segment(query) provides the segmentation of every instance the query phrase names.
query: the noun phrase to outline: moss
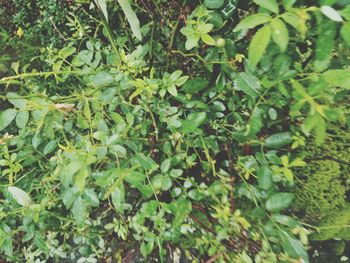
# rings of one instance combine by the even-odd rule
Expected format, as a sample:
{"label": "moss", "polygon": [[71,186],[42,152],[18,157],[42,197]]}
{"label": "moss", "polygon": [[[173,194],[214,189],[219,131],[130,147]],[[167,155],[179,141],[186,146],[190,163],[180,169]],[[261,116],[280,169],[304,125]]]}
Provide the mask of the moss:
{"label": "moss", "polygon": [[337,238],[345,239],[346,240],[350,240],[350,204],[347,204],[344,208],[335,212],[328,214],[324,219],[320,221],[318,225],[319,229],[319,232],[312,234],[311,237],[312,240],[327,240]]}
{"label": "moss", "polygon": [[328,215],[331,211],[335,211],[344,207],[349,201],[346,196],[350,189],[350,134],[346,128],[338,126],[331,126],[328,131],[329,135],[322,146],[317,146],[314,144],[309,144],[303,152],[304,158],[307,162],[307,166],[296,171],[296,175],[300,179],[297,184],[295,192],[296,198],[294,206],[294,211],[298,213],[306,221],[316,223]]}
{"label": "moss", "polygon": [[317,161],[308,162],[308,166],[297,172],[303,178],[302,182],[298,183],[295,193],[296,198],[294,205],[294,210],[304,217],[305,220],[315,222],[321,219],[329,213],[329,211],[333,211],[344,207],[346,203],[346,188],[341,179],[341,171],[340,166],[337,162],[329,160],[321,160]]}

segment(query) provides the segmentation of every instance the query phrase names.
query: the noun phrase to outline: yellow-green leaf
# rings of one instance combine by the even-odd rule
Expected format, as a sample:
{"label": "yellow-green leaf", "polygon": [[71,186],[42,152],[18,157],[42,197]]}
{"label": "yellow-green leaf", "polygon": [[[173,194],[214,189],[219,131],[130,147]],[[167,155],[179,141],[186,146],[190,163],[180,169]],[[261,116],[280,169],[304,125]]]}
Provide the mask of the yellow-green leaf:
{"label": "yellow-green leaf", "polygon": [[270,26],[264,26],[263,28],[259,29],[255,35],[254,36],[249,46],[248,52],[248,56],[249,60],[251,66],[254,67],[258,64],[262,57],[270,41],[271,37],[271,30]]}
{"label": "yellow-green leaf", "polygon": [[288,30],[285,24],[282,20],[278,19],[274,19],[271,23],[272,33],[272,38],[275,43],[280,47],[281,52],[283,52],[286,50],[289,40],[289,35]]}

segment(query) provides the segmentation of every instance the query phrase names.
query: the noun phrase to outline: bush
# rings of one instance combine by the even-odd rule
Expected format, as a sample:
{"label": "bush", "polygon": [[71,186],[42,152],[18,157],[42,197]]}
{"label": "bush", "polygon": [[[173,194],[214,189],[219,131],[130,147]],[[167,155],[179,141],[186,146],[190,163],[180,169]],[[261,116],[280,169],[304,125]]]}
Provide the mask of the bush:
{"label": "bush", "polygon": [[[296,180],[294,173],[297,168],[306,166],[302,151],[304,144],[321,145],[327,140],[327,128],[348,118],[348,100],[344,94],[350,81],[346,48],[349,44],[349,6],[343,1],[320,1],[224,1],[116,1],[97,0],[72,3],[73,12],[65,16],[59,15],[62,2],[37,1],[38,13],[26,16],[29,1],[17,6],[16,24],[23,29],[10,39],[15,49],[3,48],[9,54],[1,80],[0,149],[0,251],[5,259],[12,262],[33,261],[115,262],[128,261],[165,262],[178,261],[205,262],[309,262],[307,250],[309,232],[291,212],[291,205],[297,197],[292,193]],[[49,43],[55,34],[48,21],[51,17],[66,41],[63,46],[56,41]],[[339,173],[339,166],[331,162],[321,171],[328,181],[331,170]],[[315,205],[316,198],[313,193],[305,196]],[[309,180],[310,189],[314,191],[314,183]],[[338,184],[338,193],[344,195]]]}

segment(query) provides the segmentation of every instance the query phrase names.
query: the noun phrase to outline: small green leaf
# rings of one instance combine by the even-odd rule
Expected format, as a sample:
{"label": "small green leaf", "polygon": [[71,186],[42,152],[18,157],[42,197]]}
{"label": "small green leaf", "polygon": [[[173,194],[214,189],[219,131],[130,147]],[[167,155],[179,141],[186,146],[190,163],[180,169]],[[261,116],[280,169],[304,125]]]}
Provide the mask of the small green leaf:
{"label": "small green leaf", "polygon": [[8,190],[12,196],[16,201],[19,204],[24,207],[28,207],[32,202],[30,197],[26,192],[19,188],[14,186],[10,186],[9,185]]}
{"label": "small green leaf", "polygon": [[274,195],[270,196],[266,202],[266,209],[269,211],[274,212],[278,212],[284,209],[288,208],[294,198],[294,195],[290,193],[285,193],[279,192],[281,193],[272,194]]}
{"label": "small green leaf", "polygon": [[250,43],[248,50],[248,56],[250,64],[253,68],[258,64],[262,57],[270,41],[271,37],[271,30],[270,26],[264,26],[263,28],[259,29],[255,35]]}
{"label": "small green leaf", "polygon": [[211,45],[215,45],[216,42],[215,41],[209,34],[203,34],[205,35],[201,35],[201,40],[206,44]]}
{"label": "small green leaf", "polygon": [[276,0],[253,0],[255,3],[264,8],[269,10],[274,13],[278,13],[279,11],[279,9],[278,4]]}
{"label": "small green leaf", "polygon": [[288,45],[289,39],[289,35],[288,30],[286,26],[282,20],[278,19],[274,19],[271,23],[272,31],[272,38],[275,43],[280,47],[281,52],[285,52],[286,49]]}
{"label": "small green leaf", "polygon": [[242,72],[236,77],[235,81],[235,85],[246,94],[254,98],[255,98],[260,95],[262,88],[259,79],[258,79],[253,75],[247,72]]}
{"label": "small green leaf", "polygon": [[258,13],[258,14],[251,15],[245,18],[235,27],[234,32],[237,32],[241,30],[247,30],[253,28],[254,28],[259,25],[269,22],[271,20],[271,16],[267,14],[262,13]]}
{"label": "small green leaf", "polygon": [[0,116],[0,131],[4,130],[7,126],[9,126],[14,119],[15,119],[17,112],[15,109],[8,109],[4,111],[3,111],[1,115]]}

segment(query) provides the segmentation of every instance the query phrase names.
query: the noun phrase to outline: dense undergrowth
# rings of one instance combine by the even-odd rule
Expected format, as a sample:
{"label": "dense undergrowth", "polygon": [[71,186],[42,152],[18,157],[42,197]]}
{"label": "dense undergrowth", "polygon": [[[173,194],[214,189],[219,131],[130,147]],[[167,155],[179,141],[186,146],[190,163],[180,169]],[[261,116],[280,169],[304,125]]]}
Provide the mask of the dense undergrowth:
{"label": "dense undergrowth", "polygon": [[248,1],[226,0],[182,1],[178,0],[104,0],[58,1],[5,0],[0,3],[0,210],[0,262],[305,262],[346,262],[349,256],[350,120],[349,100],[350,76],[350,5],[348,0],[260,0]]}

